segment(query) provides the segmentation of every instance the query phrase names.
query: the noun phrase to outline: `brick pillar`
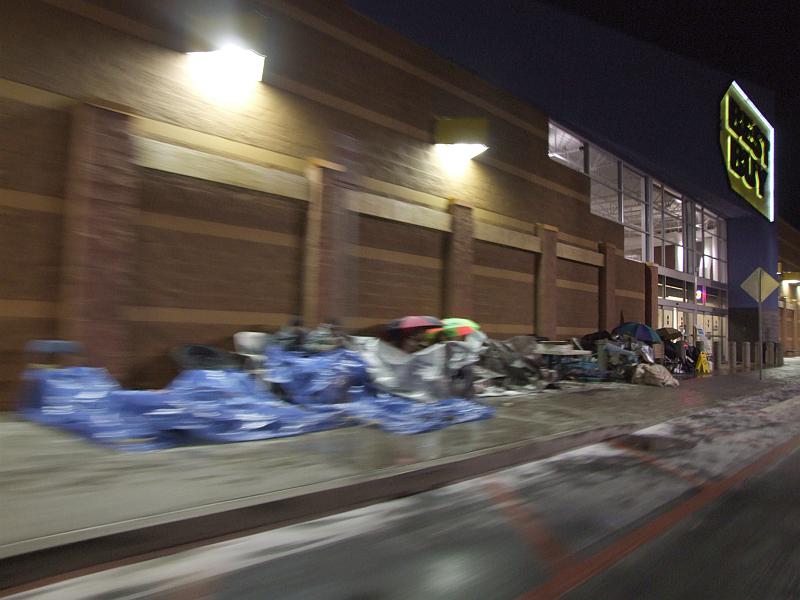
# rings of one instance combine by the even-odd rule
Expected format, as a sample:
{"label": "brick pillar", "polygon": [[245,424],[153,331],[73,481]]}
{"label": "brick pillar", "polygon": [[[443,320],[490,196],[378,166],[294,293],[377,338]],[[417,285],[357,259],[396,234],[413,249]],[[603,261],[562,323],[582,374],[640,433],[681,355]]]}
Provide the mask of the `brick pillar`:
{"label": "brick pillar", "polygon": [[133,160],[134,148],[129,133],[129,119],[126,115],[96,106],[80,105],[75,109],[71,128],[63,230],[63,261],[59,331],[61,337],[78,341],[84,345],[89,363],[106,367],[115,377],[124,378],[129,365],[131,349],[130,326],[122,313],[130,303],[135,273],[135,245],[140,195],[140,180]]}
{"label": "brick pillar", "polygon": [[304,241],[303,287],[303,318],[307,327],[313,328],[322,320],[330,317],[341,319],[351,315],[355,282],[350,279],[349,258],[349,244],[357,244],[357,239],[352,239],[351,230],[353,214],[348,211],[345,203],[346,177],[346,167],[326,161],[312,161],[305,172],[309,183],[309,201],[306,218],[306,231]]}
{"label": "brick pillar", "polygon": [[645,324],[654,328],[658,327],[658,266],[649,262],[645,264]]}
{"label": "brick pillar", "polygon": [[472,268],[474,263],[474,227],[472,207],[466,203],[452,198],[450,206],[451,222],[451,232],[448,238],[444,278],[444,317],[473,317],[473,309]]}
{"label": "brick pillar", "polygon": [[558,229],[549,225],[537,224],[536,231],[541,244],[541,248],[536,273],[535,306],[535,330],[538,335],[553,339],[557,338],[557,289],[556,285],[557,273],[557,239]]}
{"label": "brick pillar", "polygon": [[303,281],[302,293],[303,303],[303,316],[307,327],[314,327],[322,320],[334,318],[344,321],[355,314],[358,288],[357,267],[352,250],[358,246],[358,216],[347,207],[347,191],[355,188],[362,159],[362,152],[359,140],[345,133],[333,130],[329,132],[328,138],[331,160],[314,159],[309,162],[306,173],[309,184],[309,199],[304,246]]}
{"label": "brick pillar", "polygon": [[599,251],[603,256],[604,260],[604,264],[600,269],[599,294],[599,319],[598,328],[601,330],[612,331],[619,323],[619,317],[617,313],[616,292],[616,248],[614,244],[604,243],[599,243]]}

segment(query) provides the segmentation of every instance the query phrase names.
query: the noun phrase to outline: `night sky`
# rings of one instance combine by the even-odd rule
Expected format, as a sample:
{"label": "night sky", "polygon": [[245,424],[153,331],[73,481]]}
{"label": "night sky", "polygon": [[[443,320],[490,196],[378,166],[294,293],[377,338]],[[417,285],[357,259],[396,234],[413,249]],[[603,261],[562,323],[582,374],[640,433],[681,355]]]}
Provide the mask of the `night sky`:
{"label": "night sky", "polygon": [[[800,169],[795,168],[795,157],[800,156],[800,54],[797,50],[800,27],[800,8],[793,3],[769,2],[720,3],[699,0],[694,2],[636,3],[608,0],[589,2],[581,0],[543,0],[547,3],[728,73],[733,77],[749,80],[776,92],[776,109],[773,124],[776,129],[776,146],[779,150],[776,187],[780,214],[800,229]],[[355,9],[525,99],[527,85],[534,85],[525,76],[527,62],[532,60],[528,41],[536,26],[529,3],[523,0],[494,1],[482,0],[348,0]]]}

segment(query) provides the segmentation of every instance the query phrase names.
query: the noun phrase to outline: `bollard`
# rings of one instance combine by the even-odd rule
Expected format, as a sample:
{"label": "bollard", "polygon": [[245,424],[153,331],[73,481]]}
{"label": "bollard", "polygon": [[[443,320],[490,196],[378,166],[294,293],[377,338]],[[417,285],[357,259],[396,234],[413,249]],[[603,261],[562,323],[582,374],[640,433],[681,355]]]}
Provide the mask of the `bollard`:
{"label": "bollard", "polygon": [[598,340],[595,342],[598,359],[598,367],[600,371],[606,371],[608,368],[608,354],[606,348],[606,344],[607,340]]}
{"label": "bollard", "polygon": [[751,359],[751,346],[750,342],[742,342],[742,367],[744,371],[748,371],[752,368]]}
{"label": "bollard", "polygon": [[775,366],[775,342],[766,342],[766,350],[765,363],[764,368],[771,368]]}
{"label": "bollard", "polygon": [[729,372],[734,373],[736,372],[737,364],[737,351],[736,342],[729,342],[728,362]]}
{"label": "bollard", "polygon": [[721,371],[723,361],[722,348],[722,344],[718,341],[714,341],[712,344],[713,368],[715,370]]}
{"label": "bollard", "polygon": [[781,341],[776,344],[776,365],[781,367],[784,366],[784,356],[783,345]]}

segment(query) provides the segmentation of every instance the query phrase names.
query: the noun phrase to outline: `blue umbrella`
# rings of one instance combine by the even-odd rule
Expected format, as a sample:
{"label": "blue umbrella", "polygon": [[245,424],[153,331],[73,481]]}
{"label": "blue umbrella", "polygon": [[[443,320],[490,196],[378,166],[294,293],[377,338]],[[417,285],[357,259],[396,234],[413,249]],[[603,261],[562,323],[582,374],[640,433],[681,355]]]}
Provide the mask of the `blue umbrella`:
{"label": "blue umbrella", "polygon": [[639,341],[650,343],[662,343],[661,336],[651,327],[642,323],[634,322],[628,322],[618,326],[618,327],[613,330],[612,334],[617,335],[627,335]]}

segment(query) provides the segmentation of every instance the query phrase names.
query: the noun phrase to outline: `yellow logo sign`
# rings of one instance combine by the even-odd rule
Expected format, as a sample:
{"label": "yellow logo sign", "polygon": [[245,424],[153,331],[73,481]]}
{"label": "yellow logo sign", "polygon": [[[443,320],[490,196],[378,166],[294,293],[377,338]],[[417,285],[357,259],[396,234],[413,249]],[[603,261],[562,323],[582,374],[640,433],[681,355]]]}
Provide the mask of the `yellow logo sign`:
{"label": "yellow logo sign", "polygon": [[744,93],[737,83],[733,82],[721,101],[720,143],[729,181],[732,189],[746,200],[770,221],[774,221],[774,129]]}

